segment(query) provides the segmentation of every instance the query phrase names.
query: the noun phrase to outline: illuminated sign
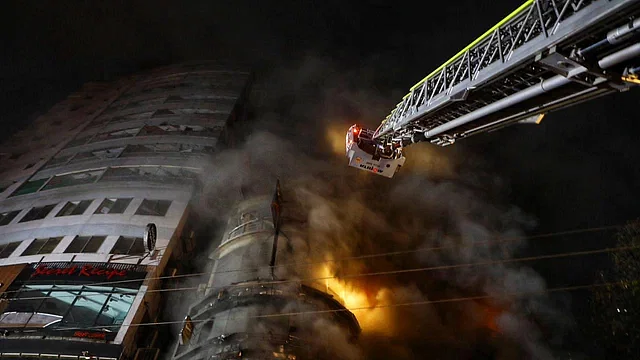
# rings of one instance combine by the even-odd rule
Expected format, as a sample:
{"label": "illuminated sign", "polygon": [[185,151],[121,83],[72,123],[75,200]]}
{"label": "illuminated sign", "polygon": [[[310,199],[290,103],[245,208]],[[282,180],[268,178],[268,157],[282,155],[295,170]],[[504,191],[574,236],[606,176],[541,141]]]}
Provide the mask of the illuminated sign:
{"label": "illuminated sign", "polygon": [[96,267],[92,265],[82,265],[84,266],[71,265],[67,267],[55,268],[48,267],[47,265],[39,265],[34,271],[31,276],[32,279],[41,276],[66,276],[89,277],[104,277],[108,280],[115,278],[127,277],[128,271],[126,270],[112,269]]}
{"label": "illuminated sign", "polygon": [[83,331],[82,331],[76,331],[73,333],[73,337],[83,338],[90,339],[106,340],[106,333],[104,332]]}

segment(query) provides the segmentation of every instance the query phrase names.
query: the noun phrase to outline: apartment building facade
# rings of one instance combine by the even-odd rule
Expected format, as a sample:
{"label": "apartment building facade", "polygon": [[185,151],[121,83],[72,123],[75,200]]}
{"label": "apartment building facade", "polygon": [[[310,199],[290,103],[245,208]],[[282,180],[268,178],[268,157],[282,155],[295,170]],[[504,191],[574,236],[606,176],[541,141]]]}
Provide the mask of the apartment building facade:
{"label": "apartment building facade", "polygon": [[[153,359],[158,355],[155,327],[143,325],[157,321],[164,279],[178,271],[174,264],[188,255],[191,248],[193,214],[190,210],[190,200],[200,190],[202,169],[211,162],[211,155],[233,143],[233,126],[245,119],[251,76],[248,72],[227,70],[207,61],[159,68],[105,84],[97,83],[88,84],[0,146],[0,358],[95,359]],[[145,238],[150,223],[155,230],[155,237]]]}

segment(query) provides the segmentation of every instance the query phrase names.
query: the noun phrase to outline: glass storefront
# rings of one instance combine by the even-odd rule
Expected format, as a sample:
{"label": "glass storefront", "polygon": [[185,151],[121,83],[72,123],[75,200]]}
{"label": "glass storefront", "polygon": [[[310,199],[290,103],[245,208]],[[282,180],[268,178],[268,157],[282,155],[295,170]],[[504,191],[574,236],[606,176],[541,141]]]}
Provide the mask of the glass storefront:
{"label": "glass storefront", "polygon": [[134,300],[137,290],[117,287],[82,285],[25,285],[18,289],[8,301],[8,305],[0,316],[0,328],[16,328],[37,329],[41,328],[54,329],[85,328],[90,327],[98,329],[102,327],[110,331],[117,330],[117,325],[122,324]]}
{"label": "glass storefront", "polygon": [[[146,274],[145,267],[120,264],[72,263],[50,263],[27,266],[5,292],[3,305],[0,309],[0,330],[11,335],[44,334],[68,337],[94,337],[101,340],[112,340],[126,318]],[[81,330],[90,330],[89,334]]]}

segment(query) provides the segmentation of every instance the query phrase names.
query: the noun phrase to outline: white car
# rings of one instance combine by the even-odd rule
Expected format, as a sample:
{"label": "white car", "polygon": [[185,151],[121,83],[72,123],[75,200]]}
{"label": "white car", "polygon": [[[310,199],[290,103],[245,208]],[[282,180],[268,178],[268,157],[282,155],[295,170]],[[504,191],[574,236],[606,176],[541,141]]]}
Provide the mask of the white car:
{"label": "white car", "polygon": [[374,131],[362,128],[357,125],[352,125],[349,129],[346,135],[346,155],[349,160],[349,166],[355,167],[359,169],[367,171],[390,178],[397,172],[404,163],[406,159],[402,154],[402,149],[400,146],[394,147],[382,145],[373,138]]}

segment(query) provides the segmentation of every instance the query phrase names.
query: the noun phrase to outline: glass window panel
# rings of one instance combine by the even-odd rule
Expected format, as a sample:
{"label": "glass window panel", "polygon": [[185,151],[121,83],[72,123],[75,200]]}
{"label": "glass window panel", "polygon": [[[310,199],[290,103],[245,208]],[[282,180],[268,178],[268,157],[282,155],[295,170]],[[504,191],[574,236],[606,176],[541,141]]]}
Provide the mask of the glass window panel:
{"label": "glass window panel", "polygon": [[64,175],[56,176],[47,183],[43,190],[47,190],[57,188],[69,186],[73,186],[92,183],[96,181],[98,178],[104,171],[103,169],[97,170],[87,171],[69,174]]}
{"label": "glass window panel", "polygon": [[145,249],[143,239],[141,238],[135,238],[131,247],[129,251],[129,255],[141,255],[145,253]]}
{"label": "glass window panel", "polygon": [[46,241],[48,239],[36,239],[32,241],[32,242],[22,254],[22,256],[25,256],[38,254],[38,252],[42,247]]}
{"label": "glass window panel", "polygon": [[117,199],[110,212],[108,213],[119,214],[124,213],[124,212],[132,200],[132,198],[120,198],[122,199]]}
{"label": "glass window panel", "polygon": [[76,236],[74,239],[64,252],[67,253],[96,253],[106,238],[105,236]]}
{"label": "glass window panel", "polygon": [[92,326],[109,296],[107,293],[103,293],[88,291],[82,291],[61,322],[65,325],[84,326]]}
{"label": "glass window panel", "polygon": [[14,210],[14,211],[2,213],[0,215],[0,226],[8,225],[20,212],[20,210]]}
{"label": "glass window panel", "polygon": [[49,178],[35,180],[27,182],[18,188],[11,196],[15,196],[32,193],[36,192],[48,179]]}
{"label": "glass window panel", "polygon": [[116,243],[112,249],[110,253],[115,254],[127,254],[129,250],[131,247],[133,241],[131,237],[126,237],[120,236],[122,237],[119,237]]}
{"label": "glass window panel", "polygon": [[132,200],[132,198],[118,198],[120,199],[112,198],[108,198],[103,200],[103,201],[98,207],[94,213],[97,214],[119,214],[124,213],[129,204]]}
{"label": "glass window panel", "polygon": [[143,215],[164,216],[166,213],[171,203],[171,200],[152,200],[144,199],[143,201],[137,210],[135,214],[138,215]]}
{"label": "glass window panel", "polygon": [[91,204],[92,200],[84,200],[82,201],[71,201],[66,203],[65,205],[56,216],[56,217],[76,215],[80,215],[84,213],[84,212],[88,207]]}
{"label": "glass window panel", "polygon": [[76,236],[69,245],[64,252],[67,253],[78,253],[82,252],[82,250],[86,245],[90,238],[91,237],[85,236]]}
{"label": "glass window panel", "polygon": [[135,255],[141,255],[145,253],[144,243],[142,238],[136,237],[138,238],[130,237],[120,236],[112,249],[110,253],[114,254]]}
{"label": "glass window panel", "polygon": [[34,207],[19,221],[20,223],[25,222],[44,219],[49,213],[56,205],[57,204],[52,204],[48,205],[39,207]]}
{"label": "glass window panel", "polygon": [[99,249],[106,238],[105,236],[92,236],[91,238],[86,245],[82,252],[85,253],[96,253]]}
{"label": "glass window panel", "polygon": [[92,202],[94,200],[82,200],[84,201],[80,201],[70,214],[72,215],[82,215],[86,210]]}
{"label": "glass window panel", "polygon": [[76,299],[80,292],[71,290],[67,291],[63,290],[54,290],[49,293],[49,296],[44,299],[37,312],[56,315],[64,316],[67,312],[71,306],[72,302]]}
{"label": "glass window panel", "polygon": [[61,241],[62,237],[57,237],[55,238],[51,238],[35,239],[25,250],[21,255],[22,256],[34,255],[39,254],[48,254],[52,252],[58,244]]}
{"label": "glass window panel", "polygon": [[33,312],[37,311],[44,299],[49,293],[49,288],[42,290],[24,290],[19,292],[17,297],[20,301],[9,301],[5,312]]}
{"label": "glass window panel", "polygon": [[62,237],[58,237],[56,238],[49,238],[42,247],[38,253],[39,254],[48,254],[53,252],[62,239]]}
{"label": "glass window panel", "polygon": [[53,158],[49,160],[45,166],[45,168],[51,168],[49,167],[59,166],[65,164],[71,157],[71,155],[65,155],[67,156],[62,156]]}
{"label": "glass window panel", "polygon": [[11,243],[0,245],[0,258],[8,258],[18,246],[21,242],[11,242]]}
{"label": "glass window panel", "polygon": [[114,294],[109,299],[102,311],[96,322],[96,325],[105,325],[122,324],[133,302],[135,295],[133,294]]}

